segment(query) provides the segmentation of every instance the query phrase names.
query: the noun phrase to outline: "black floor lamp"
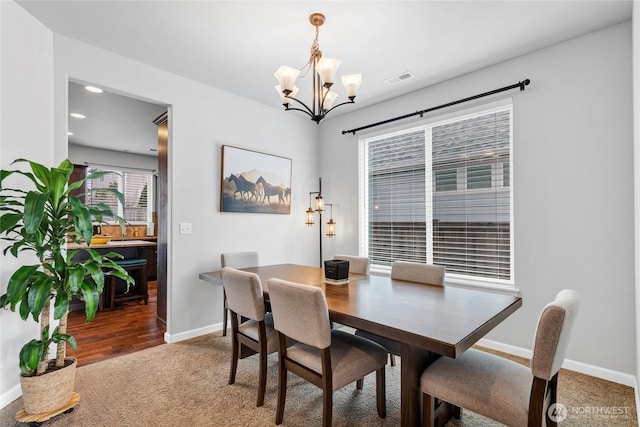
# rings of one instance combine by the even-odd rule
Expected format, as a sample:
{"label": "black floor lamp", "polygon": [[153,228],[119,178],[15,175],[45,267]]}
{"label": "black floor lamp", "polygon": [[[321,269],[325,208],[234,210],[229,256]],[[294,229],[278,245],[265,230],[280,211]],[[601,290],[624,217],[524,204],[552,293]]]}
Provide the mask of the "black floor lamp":
{"label": "black floor lamp", "polygon": [[[311,227],[314,223],[314,216],[317,212],[319,216],[319,266],[323,267],[322,231],[322,215],[325,209],[325,206],[329,206],[331,209],[330,219],[327,223],[327,230],[326,235],[330,238],[334,237],[336,224],[333,218],[332,212],[333,204],[326,204],[322,195],[322,179],[319,178],[319,191],[309,193],[310,205],[306,213],[306,224]],[[312,206],[312,202],[311,195],[317,195],[315,198],[315,210]]]}

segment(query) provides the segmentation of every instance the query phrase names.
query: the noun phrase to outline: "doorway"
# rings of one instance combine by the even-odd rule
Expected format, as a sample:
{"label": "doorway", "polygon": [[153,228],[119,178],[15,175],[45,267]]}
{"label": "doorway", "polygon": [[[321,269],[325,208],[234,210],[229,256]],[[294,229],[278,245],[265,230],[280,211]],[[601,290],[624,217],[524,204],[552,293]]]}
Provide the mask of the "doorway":
{"label": "doorway", "polygon": [[[166,214],[158,215],[159,210],[166,212],[166,198],[158,197],[158,190],[166,189],[167,175],[166,159],[167,138],[159,142],[160,130],[154,120],[168,112],[168,105],[146,101],[92,84],[68,81],[68,157],[72,163],[87,167],[114,171],[122,175],[129,174],[148,175],[150,184],[143,189],[148,217],[128,218],[127,235],[132,236],[128,228],[146,240],[153,239],[166,241],[167,228]],[[167,301],[166,276],[166,257],[157,257],[158,263],[153,262],[151,269],[158,278],[149,282],[149,305],[134,301],[118,306],[112,314],[108,308],[98,313],[91,323],[85,325],[84,312],[70,314],[69,327],[78,341],[79,355],[90,346],[92,355],[86,360],[91,362],[114,355],[137,350],[164,342],[163,336],[166,326],[166,305]],[[130,323],[124,325],[116,320],[122,317],[129,318]],[[159,151],[164,152],[164,157],[158,155]],[[135,332],[139,325],[144,329]],[[79,340],[88,340],[85,344]],[[165,147],[159,150],[161,144]],[[90,329],[90,335],[85,334]],[[119,338],[114,341],[116,334]]]}

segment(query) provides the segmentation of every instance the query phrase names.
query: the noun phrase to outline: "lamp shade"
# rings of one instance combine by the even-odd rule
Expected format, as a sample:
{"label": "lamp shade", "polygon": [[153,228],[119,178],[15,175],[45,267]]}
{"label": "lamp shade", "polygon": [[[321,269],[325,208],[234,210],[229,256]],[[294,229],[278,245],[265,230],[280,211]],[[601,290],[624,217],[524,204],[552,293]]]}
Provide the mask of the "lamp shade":
{"label": "lamp shade", "polygon": [[336,234],[336,222],[331,218],[327,223],[326,231],[326,235],[330,238],[334,237]]}
{"label": "lamp shade", "polygon": [[334,83],[334,81],[338,66],[340,65],[341,61],[334,59],[321,57],[318,61],[316,65],[316,71],[320,77],[323,84],[328,84],[330,85]]}
{"label": "lamp shade", "polygon": [[361,83],[361,74],[354,74],[342,76],[342,81],[345,88],[347,92],[347,97],[351,98],[356,96]]}
{"label": "lamp shade", "polygon": [[335,100],[338,96],[338,93],[332,91],[328,89],[324,88],[323,91],[324,100],[322,104],[322,106],[323,110],[327,110],[331,108]]}
{"label": "lamp shade", "polygon": [[310,206],[309,208],[306,212],[306,219],[305,224],[309,226],[313,225],[314,223],[313,216],[314,218],[314,211]]}
{"label": "lamp shade", "polygon": [[279,84],[283,91],[293,91],[295,86],[295,81],[300,73],[300,70],[286,66],[282,66],[273,74],[278,80]]}
{"label": "lamp shade", "polygon": [[[290,99],[286,97],[280,85],[275,85],[275,89],[279,94],[281,98],[282,104],[288,104],[290,101]],[[288,95],[291,97],[295,97],[299,89],[296,85],[294,87],[290,94]]]}

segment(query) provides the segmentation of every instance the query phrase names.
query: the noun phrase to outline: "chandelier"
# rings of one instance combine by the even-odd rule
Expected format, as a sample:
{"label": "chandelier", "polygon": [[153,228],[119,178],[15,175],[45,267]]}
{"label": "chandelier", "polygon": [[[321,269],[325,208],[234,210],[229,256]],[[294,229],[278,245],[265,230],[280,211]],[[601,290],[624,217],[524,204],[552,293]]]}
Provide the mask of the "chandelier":
{"label": "chandelier", "polygon": [[[342,76],[342,82],[345,87],[349,101],[343,102],[333,106],[338,94],[331,90],[340,60],[332,59],[323,57],[318,44],[319,27],[325,22],[325,16],[320,13],[312,13],[309,18],[310,23],[315,27],[315,37],[310,50],[310,57],[308,61],[301,69],[297,69],[283,65],[274,74],[279,83],[275,87],[281,97],[282,102],[286,110],[302,111],[318,124],[324,119],[329,112],[340,106],[353,103],[361,82],[361,74],[356,74]],[[295,97],[298,91],[295,82],[302,71],[304,71],[303,78],[311,70],[313,80],[312,84],[313,95],[310,107]],[[290,106],[290,101],[296,101],[302,108],[295,108]]]}

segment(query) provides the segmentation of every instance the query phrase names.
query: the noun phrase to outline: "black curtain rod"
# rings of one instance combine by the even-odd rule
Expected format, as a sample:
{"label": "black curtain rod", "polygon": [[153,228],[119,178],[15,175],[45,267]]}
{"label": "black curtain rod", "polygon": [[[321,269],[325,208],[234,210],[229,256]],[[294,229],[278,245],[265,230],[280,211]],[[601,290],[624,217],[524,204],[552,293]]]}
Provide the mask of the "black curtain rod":
{"label": "black curtain rod", "polygon": [[526,86],[530,84],[530,79],[525,79],[525,80],[512,85],[490,91],[455,101],[444,104],[434,107],[389,119],[350,130],[343,130],[341,134],[351,133],[355,135],[356,132],[373,127],[404,119],[418,115],[423,116],[423,114],[429,112],[458,104],[498,93],[516,88],[520,88],[520,91],[524,91]]}

